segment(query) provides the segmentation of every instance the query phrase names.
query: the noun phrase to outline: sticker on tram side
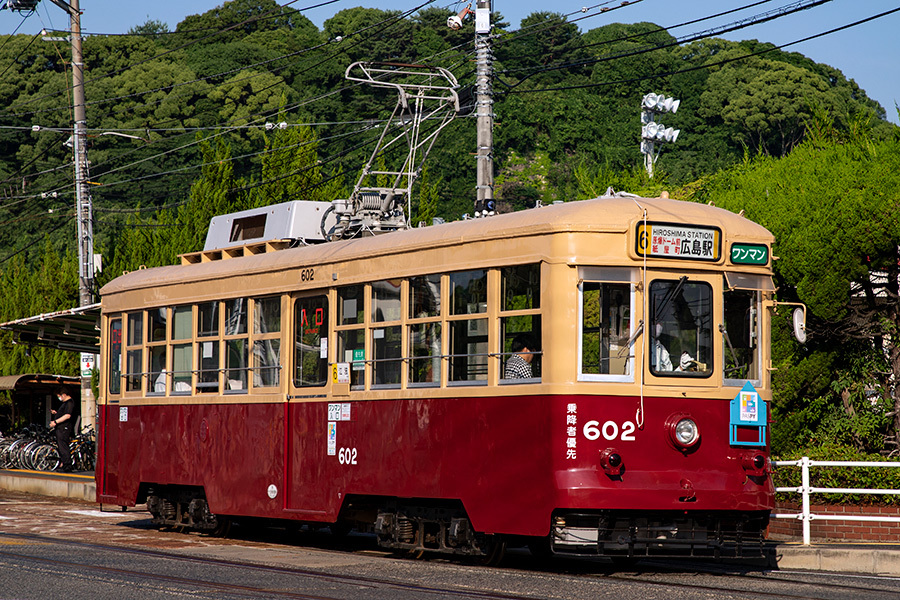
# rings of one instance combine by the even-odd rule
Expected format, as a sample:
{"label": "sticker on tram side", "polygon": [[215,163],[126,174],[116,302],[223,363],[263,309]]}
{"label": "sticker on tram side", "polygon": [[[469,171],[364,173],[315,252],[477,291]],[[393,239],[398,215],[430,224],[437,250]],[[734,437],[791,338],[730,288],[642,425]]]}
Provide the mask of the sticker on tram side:
{"label": "sticker on tram side", "polygon": [[327,439],[327,455],[332,456],[336,455],[337,451],[336,436],[336,429],[337,423],[329,420],[328,424]]}
{"label": "sticker on tram side", "polygon": [[350,384],[350,362],[342,362],[340,363],[334,363],[332,370],[332,377],[333,383],[340,384]]}
{"label": "sticker on tram side", "polygon": [[122,422],[127,422],[128,420],[128,407],[126,406],[122,406],[119,410],[119,421]]}
{"label": "sticker on tram side", "polygon": [[328,417],[327,418],[328,421],[351,421],[352,414],[351,405],[350,403],[329,403],[327,410]]}

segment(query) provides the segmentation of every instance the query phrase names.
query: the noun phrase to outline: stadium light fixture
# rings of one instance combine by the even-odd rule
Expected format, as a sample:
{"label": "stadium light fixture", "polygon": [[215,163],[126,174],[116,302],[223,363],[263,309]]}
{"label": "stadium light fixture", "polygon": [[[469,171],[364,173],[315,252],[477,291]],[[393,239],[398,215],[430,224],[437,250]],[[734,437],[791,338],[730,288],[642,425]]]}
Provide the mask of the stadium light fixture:
{"label": "stadium light fixture", "polygon": [[656,116],[661,113],[676,113],[680,105],[680,100],[660,94],[649,93],[643,96],[641,103],[641,121],[642,125],[640,149],[644,157],[645,164],[649,177],[653,178],[653,168],[658,157],[661,143],[675,142],[681,131],[656,122]]}

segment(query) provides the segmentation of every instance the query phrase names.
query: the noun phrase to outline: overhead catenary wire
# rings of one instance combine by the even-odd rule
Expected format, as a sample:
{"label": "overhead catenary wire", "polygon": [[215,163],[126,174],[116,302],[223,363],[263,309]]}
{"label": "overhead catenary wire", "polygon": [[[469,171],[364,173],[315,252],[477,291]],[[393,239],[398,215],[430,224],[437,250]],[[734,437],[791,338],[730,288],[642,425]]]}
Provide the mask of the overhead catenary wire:
{"label": "overhead catenary wire", "polygon": [[900,11],[899,7],[851,23],[780,45],[776,45],[739,56],[672,71],[634,78],[613,81],[529,89],[517,91],[513,90],[503,93],[510,94],[517,94],[538,93],[550,91],[561,91],[575,89],[584,89],[646,81],[723,65],[776,51],[845,30],[889,15]]}

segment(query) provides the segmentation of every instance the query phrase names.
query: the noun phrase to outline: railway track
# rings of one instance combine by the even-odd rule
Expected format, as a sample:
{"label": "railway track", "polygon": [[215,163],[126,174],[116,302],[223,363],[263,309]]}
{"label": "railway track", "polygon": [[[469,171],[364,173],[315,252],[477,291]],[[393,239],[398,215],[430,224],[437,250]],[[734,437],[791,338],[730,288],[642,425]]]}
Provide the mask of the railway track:
{"label": "railway track", "polygon": [[[335,600],[346,598],[419,598],[535,600],[605,596],[613,592],[620,598],[784,598],[800,600],[829,600],[848,597],[895,598],[900,594],[900,582],[897,578],[845,577],[816,573],[759,571],[685,562],[645,561],[623,572],[597,560],[565,560],[539,561],[524,553],[511,555],[505,568],[490,568],[433,558],[417,561],[391,559],[389,554],[374,551],[364,543],[345,544],[345,551],[328,547],[327,536],[320,536],[321,546],[313,550],[265,541],[278,535],[253,535],[251,539],[213,540],[204,537],[204,548],[226,554],[236,549],[247,558],[239,559],[197,555],[199,545],[187,545],[173,549],[148,548],[129,543],[110,543],[61,538],[43,533],[11,532],[0,529],[0,565],[26,571],[79,578],[84,582],[127,582],[135,589],[145,589],[150,597],[163,591],[200,597],[256,598],[260,597]],[[307,567],[277,563],[312,552],[324,555],[329,566]],[[53,547],[50,556],[37,556],[31,549]]]}

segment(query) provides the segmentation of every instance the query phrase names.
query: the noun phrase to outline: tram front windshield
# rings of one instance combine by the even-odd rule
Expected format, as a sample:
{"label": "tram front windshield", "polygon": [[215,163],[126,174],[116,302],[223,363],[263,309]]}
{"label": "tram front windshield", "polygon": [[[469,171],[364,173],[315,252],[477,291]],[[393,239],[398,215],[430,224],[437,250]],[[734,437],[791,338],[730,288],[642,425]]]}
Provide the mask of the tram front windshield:
{"label": "tram front windshield", "polygon": [[655,280],[650,287],[650,358],[651,372],[658,376],[705,377],[711,374],[713,367],[713,347],[712,324],[713,310],[711,285],[703,282],[690,282],[686,276],[673,280]]}

